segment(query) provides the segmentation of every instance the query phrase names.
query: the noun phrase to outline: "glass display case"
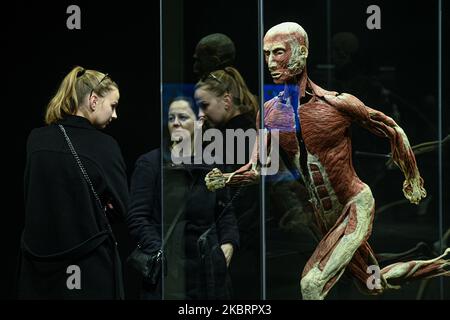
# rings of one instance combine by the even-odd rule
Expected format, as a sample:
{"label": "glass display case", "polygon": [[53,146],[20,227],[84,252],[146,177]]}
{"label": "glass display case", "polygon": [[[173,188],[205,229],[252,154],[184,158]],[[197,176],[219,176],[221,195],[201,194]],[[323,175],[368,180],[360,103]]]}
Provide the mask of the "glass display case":
{"label": "glass display case", "polygon": [[[258,82],[260,75],[258,60],[258,1],[251,1],[242,6],[240,2],[234,0],[225,2],[169,0],[161,2],[161,31],[162,123],[162,149],[166,151],[166,157],[163,161],[162,175],[163,179],[163,233],[166,238],[167,273],[164,278],[163,295],[165,299],[218,299],[232,296],[238,299],[257,299],[261,297],[261,267],[262,263],[260,243],[261,237],[259,195],[259,185],[254,185],[244,189],[238,187],[214,192],[207,190],[204,180],[207,173],[215,167],[207,158],[211,153],[206,144],[218,136],[224,137],[227,129],[238,129],[242,125],[255,131],[257,102],[251,111],[253,116],[236,117],[232,122],[228,122],[229,114],[224,111],[219,94],[210,90],[229,90],[228,84],[241,77],[239,88],[246,87],[246,91],[260,97]],[[188,135],[193,132],[192,149],[196,156],[186,149],[180,153],[184,159],[174,159],[174,140],[181,139],[183,129]],[[220,247],[231,243],[233,247],[233,258],[227,275],[224,256]],[[234,171],[249,160],[248,154],[240,162],[219,165],[224,172],[228,170]],[[223,160],[229,149],[217,149],[212,152],[214,159]],[[200,124],[205,114],[212,116],[216,122],[206,121],[202,129]],[[219,67],[228,68],[226,73],[210,74]],[[203,235],[206,241],[203,245],[198,239]],[[201,250],[201,246],[207,246],[207,252]]]}
{"label": "glass display case", "polygon": [[[448,67],[449,3],[433,0],[425,6],[404,1],[295,1],[251,0],[244,5],[239,1],[199,1],[165,0],[161,2],[160,58],[161,68],[162,231],[167,261],[163,283],[163,299],[450,299],[450,281],[448,277],[426,277],[449,272],[450,254],[441,256],[450,245],[449,192],[449,153],[450,139]],[[265,170],[277,161],[277,171]]]}

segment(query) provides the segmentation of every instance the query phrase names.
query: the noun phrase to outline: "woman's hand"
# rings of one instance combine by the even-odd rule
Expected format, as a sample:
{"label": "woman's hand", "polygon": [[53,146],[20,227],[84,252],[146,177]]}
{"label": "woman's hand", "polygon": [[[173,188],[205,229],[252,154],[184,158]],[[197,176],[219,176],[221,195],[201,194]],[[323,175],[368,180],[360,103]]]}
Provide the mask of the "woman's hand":
{"label": "woman's hand", "polygon": [[234,249],[232,244],[230,243],[226,243],[221,245],[221,248],[224,254],[226,261],[227,267],[228,267],[231,261],[232,255],[233,255],[233,251]]}

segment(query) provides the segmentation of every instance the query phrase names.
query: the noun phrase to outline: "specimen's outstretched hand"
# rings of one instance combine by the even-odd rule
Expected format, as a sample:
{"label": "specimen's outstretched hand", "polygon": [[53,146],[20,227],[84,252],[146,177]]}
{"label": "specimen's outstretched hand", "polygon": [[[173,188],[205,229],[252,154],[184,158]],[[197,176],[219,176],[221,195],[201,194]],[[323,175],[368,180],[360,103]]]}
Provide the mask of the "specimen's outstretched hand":
{"label": "specimen's outstretched hand", "polygon": [[205,178],[205,182],[208,189],[208,190],[213,191],[220,189],[225,187],[227,178],[224,175],[218,168],[215,168],[207,174]]}

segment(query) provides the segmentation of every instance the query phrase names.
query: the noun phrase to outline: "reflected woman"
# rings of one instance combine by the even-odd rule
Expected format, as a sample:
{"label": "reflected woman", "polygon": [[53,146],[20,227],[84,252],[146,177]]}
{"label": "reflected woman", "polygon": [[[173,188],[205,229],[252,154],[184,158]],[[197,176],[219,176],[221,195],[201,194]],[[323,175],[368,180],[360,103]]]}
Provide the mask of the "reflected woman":
{"label": "reflected woman", "polygon": [[[217,194],[207,191],[203,178],[212,167],[192,164],[192,149],[187,151],[183,164],[175,164],[172,160],[173,151],[185,139],[190,139],[193,147],[195,125],[201,125],[196,119],[192,103],[189,98],[177,98],[170,103],[168,115],[168,128],[170,142],[165,144],[163,155],[164,184],[161,186],[161,150],[157,149],[143,155],[137,160],[131,183],[131,198],[127,222],[131,236],[144,254],[151,256],[157,254],[159,250],[163,250],[167,263],[167,271],[164,280],[164,299],[225,299],[230,297],[230,281],[227,269],[234,251],[240,242],[236,223],[231,206],[226,205],[228,201],[225,193]],[[212,234],[212,249],[210,256],[204,258],[199,251],[199,237],[214,224],[217,226]],[[144,299],[161,299],[161,277],[157,283],[151,283],[144,278],[141,296]],[[164,213],[161,209],[161,189],[164,195]]]}
{"label": "reflected woman", "polygon": [[[239,71],[233,67],[226,67],[222,70],[216,70],[207,74],[196,84],[195,97],[197,104],[203,113],[207,124],[219,130],[223,137],[223,166],[217,166],[224,172],[232,172],[240,168],[245,162],[250,160],[251,146],[245,139],[233,139],[233,141],[227,141],[228,137],[227,132],[229,130],[238,136],[249,130],[256,130],[256,116],[258,109],[257,98],[251,93]],[[236,299],[259,299],[260,274],[259,270],[249,266],[259,266],[259,242],[260,238],[259,231],[259,185],[252,185],[239,188],[230,187],[229,191],[233,199],[239,230],[241,242],[240,249],[234,259],[231,269]],[[232,152],[235,157],[226,157]],[[227,150],[228,146],[232,146],[233,150]],[[245,145],[239,145],[243,140]]]}

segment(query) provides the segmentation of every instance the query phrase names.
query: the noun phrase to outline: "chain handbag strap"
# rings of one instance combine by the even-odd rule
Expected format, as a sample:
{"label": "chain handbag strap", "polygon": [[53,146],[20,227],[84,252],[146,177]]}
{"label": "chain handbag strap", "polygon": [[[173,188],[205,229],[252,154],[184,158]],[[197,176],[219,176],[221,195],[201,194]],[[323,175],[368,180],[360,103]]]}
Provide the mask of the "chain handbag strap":
{"label": "chain handbag strap", "polygon": [[242,185],[241,185],[231,199],[224,207],[219,216],[215,219],[215,223],[217,223],[222,217],[225,213],[226,211],[232,204],[236,199],[238,197],[239,197],[244,186]]}
{"label": "chain handbag strap", "polygon": [[[184,205],[180,211],[179,209],[179,211],[174,219],[174,221],[169,228],[164,237],[162,247],[164,248],[169,239],[173,232],[175,226],[184,210]],[[244,186],[240,186],[230,201],[226,204],[221,212],[217,218],[215,219],[214,224],[216,224],[222,217],[225,213],[228,208],[230,207],[233,202],[240,194],[243,187]],[[191,190],[195,182],[196,181],[193,181],[190,186],[190,190]]]}
{"label": "chain handbag strap", "polygon": [[100,199],[91,181],[89,176],[82,163],[77,153],[74,148],[72,143],[63,126],[60,123],[58,126],[61,131],[72,154],[75,159],[77,164],[81,171],[85,181],[86,181],[91,191],[95,198],[97,204],[101,210],[105,218],[106,225],[110,234],[117,246],[117,242],[112,231],[112,229],[106,214],[106,208],[102,204]]}

